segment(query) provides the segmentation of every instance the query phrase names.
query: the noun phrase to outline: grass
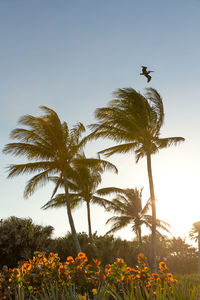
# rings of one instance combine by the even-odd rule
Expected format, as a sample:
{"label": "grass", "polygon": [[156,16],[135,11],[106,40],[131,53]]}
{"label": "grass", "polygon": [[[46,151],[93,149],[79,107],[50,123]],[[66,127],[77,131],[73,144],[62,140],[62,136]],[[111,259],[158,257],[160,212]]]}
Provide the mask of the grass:
{"label": "grass", "polygon": [[28,299],[23,297],[23,289],[17,291],[14,298],[9,298],[16,300],[200,300],[200,275],[194,274],[192,275],[179,275],[175,276],[178,280],[177,284],[171,288],[167,286],[163,288],[158,287],[155,292],[157,293],[149,292],[145,288],[139,289],[134,289],[133,287],[128,290],[124,290],[124,289],[117,293],[112,287],[105,285],[99,288],[93,296],[83,295],[78,294],[75,292],[75,288],[72,284],[68,287],[63,287],[62,291],[58,290],[58,286],[47,286],[40,295],[39,297],[32,296]]}

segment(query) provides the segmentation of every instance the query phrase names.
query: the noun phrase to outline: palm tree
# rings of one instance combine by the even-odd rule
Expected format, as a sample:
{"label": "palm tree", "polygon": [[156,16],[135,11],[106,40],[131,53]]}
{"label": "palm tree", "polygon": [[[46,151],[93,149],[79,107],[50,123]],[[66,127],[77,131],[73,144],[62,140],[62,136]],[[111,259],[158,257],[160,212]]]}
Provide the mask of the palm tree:
{"label": "palm tree", "polygon": [[[91,218],[90,205],[91,203],[99,205],[105,207],[106,203],[110,202],[106,199],[101,197],[113,193],[120,192],[120,188],[110,187],[97,189],[98,185],[102,182],[102,173],[106,170],[112,170],[117,174],[117,168],[111,163],[107,161],[100,159],[100,157],[96,159],[94,158],[88,159],[83,152],[82,154],[79,155],[79,159],[75,162],[74,169],[73,178],[71,178],[70,187],[70,191],[69,195],[71,199],[71,209],[77,207],[82,201],[86,202],[87,210],[88,225],[88,229],[89,237],[92,238]],[[66,201],[65,194],[58,194],[45,204],[42,208],[46,209],[51,208],[58,208],[64,206]],[[56,184],[59,178],[51,178]]]}
{"label": "palm tree", "polygon": [[[14,164],[8,166],[8,177],[12,177],[21,174],[28,174],[37,172],[37,174],[29,180],[25,188],[24,195],[26,199],[33,194],[36,189],[49,182],[51,176],[58,174],[58,176],[63,182],[65,192],[67,213],[70,226],[77,253],[81,251],[71,212],[69,193],[69,179],[73,173],[73,163],[77,158],[78,153],[83,146],[80,138],[85,129],[82,123],[78,123],[70,131],[66,122],[61,123],[59,118],[55,111],[47,107],[43,106],[41,108],[45,114],[40,117],[35,117],[31,115],[22,116],[18,123],[29,128],[17,128],[11,131],[11,139],[18,139],[18,142],[5,145],[3,152],[8,154],[12,154],[16,156],[25,156],[30,162],[22,164]],[[58,184],[53,192],[53,196],[56,193],[59,183]]]}
{"label": "palm tree", "polygon": [[[152,216],[147,214],[150,207],[150,198],[142,209],[142,189],[138,190],[136,187],[135,189],[127,189],[121,190],[120,194],[117,194],[116,196],[110,203],[106,208],[107,211],[112,211],[115,215],[107,220],[106,224],[112,223],[112,228],[106,233],[113,233],[125,227],[130,224],[132,224],[132,229],[134,233],[135,232],[141,251],[142,247],[142,243],[141,226],[144,225],[148,228],[151,228],[152,224]],[[156,226],[168,232],[169,232],[167,228],[168,224],[163,221],[156,219]]]}
{"label": "palm tree", "polygon": [[198,242],[198,272],[200,275],[200,221],[196,222],[195,223],[194,221],[193,226],[190,232],[189,233],[189,237],[197,242]]}
{"label": "palm tree", "polygon": [[156,153],[161,149],[178,143],[185,140],[181,137],[160,138],[160,130],[164,121],[164,109],[162,99],[158,92],[155,89],[151,88],[146,89],[145,97],[131,88],[124,89],[118,89],[114,94],[114,99],[109,103],[107,107],[96,109],[95,116],[99,123],[89,125],[93,132],[88,137],[87,139],[108,138],[119,144],[101,151],[99,152],[104,154],[108,157],[116,153],[126,153],[130,151],[134,151],[136,155],[136,162],[138,162],[140,158],[147,157],[147,168],[149,181],[152,215],[152,252],[153,270],[156,271],[156,212],[155,197],[151,161],[151,155]]}

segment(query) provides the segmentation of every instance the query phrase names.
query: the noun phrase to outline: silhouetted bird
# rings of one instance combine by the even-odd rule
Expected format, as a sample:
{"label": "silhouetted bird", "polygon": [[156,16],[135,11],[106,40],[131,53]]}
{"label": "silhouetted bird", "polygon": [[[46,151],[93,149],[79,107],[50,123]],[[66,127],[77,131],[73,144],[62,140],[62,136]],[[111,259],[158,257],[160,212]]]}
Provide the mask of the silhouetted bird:
{"label": "silhouetted bird", "polygon": [[144,75],[147,79],[147,82],[151,82],[150,81],[152,77],[149,75],[151,72],[155,72],[153,71],[147,71],[147,67],[146,66],[142,66],[142,73],[140,73],[140,75]]}

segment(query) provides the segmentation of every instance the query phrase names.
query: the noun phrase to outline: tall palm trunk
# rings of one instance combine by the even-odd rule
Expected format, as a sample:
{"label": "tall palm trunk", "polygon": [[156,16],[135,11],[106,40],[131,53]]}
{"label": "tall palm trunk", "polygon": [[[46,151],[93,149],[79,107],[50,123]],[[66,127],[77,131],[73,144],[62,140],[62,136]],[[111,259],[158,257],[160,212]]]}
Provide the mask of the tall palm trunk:
{"label": "tall palm trunk", "polygon": [[200,234],[199,232],[198,239],[198,272],[200,275]]}
{"label": "tall palm trunk", "polygon": [[67,209],[68,218],[71,229],[72,236],[74,240],[76,250],[77,254],[80,252],[81,252],[81,248],[79,242],[75,228],[74,223],[71,212],[70,203],[68,187],[67,177],[64,174],[64,183],[65,193],[67,201],[66,203]]}
{"label": "tall palm trunk", "polygon": [[88,224],[88,230],[89,236],[92,240],[92,236],[91,221],[90,206],[90,202],[88,201],[86,201],[87,206],[87,210]]}
{"label": "tall palm trunk", "polygon": [[152,270],[153,272],[157,272],[156,253],[156,210],[155,199],[154,188],[152,172],[151,163],[151,154],[149,153],[147,153],[147,165],[149,182],[150,194],[151,200],[152,218],[152,242],[151,246],[152,252]]}
{"label": "tall palm trunk", "polygon": [[142,251],[142,241],[141,228],[141,224],[138,228],[137,232],[139,247],[141,253]]}

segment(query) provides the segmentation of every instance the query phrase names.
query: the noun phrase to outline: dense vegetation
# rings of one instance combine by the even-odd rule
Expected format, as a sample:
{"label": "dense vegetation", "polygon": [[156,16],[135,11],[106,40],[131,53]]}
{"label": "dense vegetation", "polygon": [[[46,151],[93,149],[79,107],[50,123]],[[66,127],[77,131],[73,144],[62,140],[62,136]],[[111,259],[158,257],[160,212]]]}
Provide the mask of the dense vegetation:
{"label": "dense vegetation", "polygon": [[[1,221],[0,230],[0,263],[1,269],[5,264],[9,267],[16,267],[19,261],[27,260],[32,258],[35,251],[44,251],[47,255],[51,252],[57,253],[61,259],[61,262],[65,260],[67,256],[74,256],[75,250],[72,236],[69,232],[65,237],[56,238],[52,238],[53,227],[49,226],[44,227],[40,225],[35,225],[31,219],[22,219],[14,217],[9,218]],[[110,235],[100,236],[93,234],[92,239],[85,233],[80,233],[78,236],[83,252],[87,254],[88,260],[91,262],[94,257],[100,260],[102,265],[113,263],[117,257],[122,258],[126,261],[129,266],[135,266],[137,261],[137,256],[140,251],[140,245],[137,240],[131,241],[122,240]],[[163,261],[165,262],[172,273],[187,274],[197,272],[198,258],[198,250],[185,242],[185,240],[181,238],[169,238],[165,236],[159,235],[157,237],[157,256],[158,262]],[[144,236],[142,244],[143,252],[148,259],[147,260],[148,265],[151,266],[150,254],[151,248],[151,236]]]}
{"label": "dense vegetation", "polygon": [[177,283],[172,274],[168,272],[167,265],[163,262],[159,262],[159,272],[156,274],[151,272],[146,263],[146,259],[142,253],[137,256],[137,266],[133,267],[129,267],[123,259],[117,258],[114,263],[101,267],[101,261],[94,259],[89,263],[86,254],[81,252],[74,258],[70,256],[62,263],[57,254],[51,253],[46,257],[44,253],[37,252],[33,258],[19,264],[18,268],[8,269],[5,266],[0,276],[0,295],[4,297],[14,296],[17,291],[23,291],[25,297],[34,296],[40,296],[45,290],[47,286],[52,284],[57,287],[59,296],[62,293],[63,287],[69,288],[70,285],[75,287],[75,292],[88,298],[96,294],[100,286],[106,293],[110,289],[115,293],[123,296],[123,291],[139,290],[145,299],[148,294],[156,294],[157,288],[167,287],[170,289]]}
{"label": "dense vegetation", "polygon": [[102,266],[101,261],[97,259],[93,259],[89,262],[85,253],[81,252],[75,257],[70,256],[62,262],[57,254],[51,253],[47,256],[42,252],[35,252],[34,258],[19,263],[17,268],[9,269],[4,266],[0,275],[0,295],[1,299],[9,299],[22,300],[26,299],[57,300],[72,299],[77,300],[96,299],[107,300],[116,299],[120,300],[124,299],[131,300],[165,299],[178,300],[185,299],[192,300],[199,299],[200,293],[200,278],[194,275],[188,276],[177,276],[178,280],[173,277],[172,273],[169,273],[167,266],[164,262],[159,262],[159,269],[158,273],[151,273],[144,255],[140,253],[137,257],[137,263],[135,267],[129,267],[123,259],[117,258],[113,263]]}

